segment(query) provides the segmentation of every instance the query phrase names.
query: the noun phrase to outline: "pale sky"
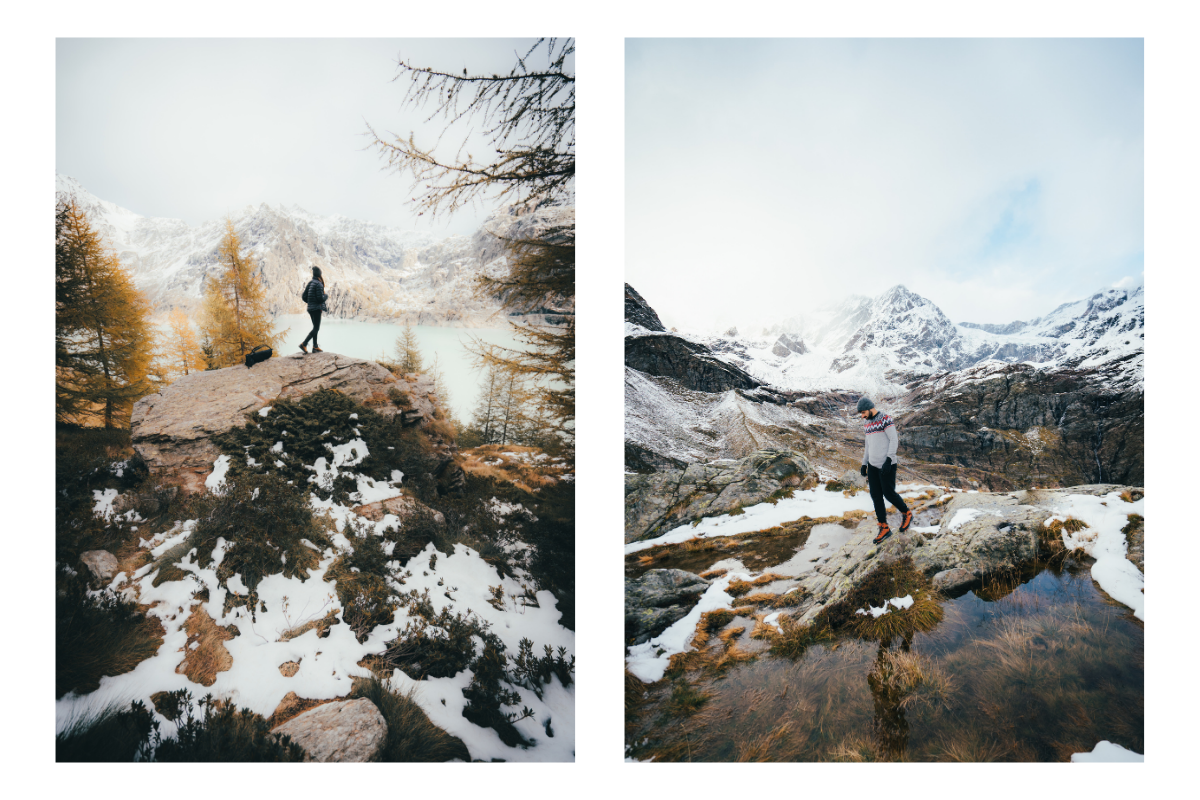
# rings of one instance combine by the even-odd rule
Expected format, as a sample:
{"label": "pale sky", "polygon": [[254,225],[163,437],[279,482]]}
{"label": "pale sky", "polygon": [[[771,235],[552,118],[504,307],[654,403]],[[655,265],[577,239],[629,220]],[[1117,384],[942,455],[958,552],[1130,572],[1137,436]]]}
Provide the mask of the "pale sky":
{"label": "pale sky", "polygon": [[1006,322],[1031,319],[1111,285],[1143,281],[1143,47],[1141,39],[1107,40],[808,40],[632,39],[626,45],[626,278],[671,325],[711,329],[736,324],[754,327],[851,294],[874,296],[899,283],[935,302],[955,322]]}
{"label": "pale sky", "polygon": [[[384,164],[363,134],[369,123],[383,138],[415,132],[419,146],[432,146],[446,124],[441,117],[425,122],[434,109],[401,109],[408,78],[395,80],[397,58],[452,73],[508,73],[536,39],[346,39],[58,39],[56,49],[56,172],[75,178],[91,193],[145,216],[181,218],[194,225],[221,218],[248,205],[296,205],[319,215],[338,215],[405,228],[471,234],[497,203],[464,208],[451,217],[416,217],[409,177],[381,170]],[[451,159],[467,132],[452,129],[439,145],[438,156]],[[476,137],[468,152],[485,153],[488,147]]]}

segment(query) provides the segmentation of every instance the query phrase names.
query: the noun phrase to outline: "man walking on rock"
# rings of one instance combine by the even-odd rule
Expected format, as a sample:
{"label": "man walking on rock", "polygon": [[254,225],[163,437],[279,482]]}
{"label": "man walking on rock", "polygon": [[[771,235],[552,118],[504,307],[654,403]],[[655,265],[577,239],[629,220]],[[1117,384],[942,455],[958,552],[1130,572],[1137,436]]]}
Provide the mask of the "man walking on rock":
{"label": "man walking on rock", "polygon": [[891,535],[891,531],[887,523],[885,499],[893,504],[903,516],[900,532],[906,532],[912,522],[912,513],[895,489],[898,439],[894,422],[890,416],[879,411],[868,397],[862,397],[857,404],[858,413],[865,421],[865,438],[863,462],[860,472],[867,479],[880,530],[873,541],[876,545]]}

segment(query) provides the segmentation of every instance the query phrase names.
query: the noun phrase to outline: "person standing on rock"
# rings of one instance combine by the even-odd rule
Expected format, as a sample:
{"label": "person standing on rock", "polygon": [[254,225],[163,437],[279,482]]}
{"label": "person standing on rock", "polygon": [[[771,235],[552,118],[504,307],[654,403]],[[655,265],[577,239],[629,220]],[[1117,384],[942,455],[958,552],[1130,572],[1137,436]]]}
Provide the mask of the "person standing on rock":
{"label": "person standing on rock", "polygon": [[898,437],[894,422],[890,416],[879,411],[868,397],[861,397],[857,405],[858,414],[865,420],[865,437],[863,463],[860,472],[867,479],[880,531],[873,541],[878,544],[891,535],[891,530],[888,525],[884,500],[890,501],[903,515],[900,531],[905,533],[912,523],[912,513],[895,489]]}
{"label": "person standing on rock", "polygon": [[317,338],[320,326],[322,312],[327,310],[325,305],[327,300],[321,269],[316,265],[312,266],[313,278],[303,291],[301,297],[307,304],[307,310],[313,325],[312,330],[300,345],[301,352],[309,353],[306,346],[311,339],[313,346],[312,353],[319,353],[323,352],[318,345]]}

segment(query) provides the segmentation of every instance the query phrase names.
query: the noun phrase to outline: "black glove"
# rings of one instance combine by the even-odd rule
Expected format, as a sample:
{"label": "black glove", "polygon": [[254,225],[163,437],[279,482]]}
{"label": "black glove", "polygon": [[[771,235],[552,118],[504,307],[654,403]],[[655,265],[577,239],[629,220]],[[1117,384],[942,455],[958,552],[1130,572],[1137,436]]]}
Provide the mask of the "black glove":
{"label": "black glove", "polygon": [[867,476],[867,465],[863,463],[860,470],[860,474],[863,478]]}
{"label": "black glove", "polygon": [[893,468],[895,466],[890,457],[886,458],[881,470],[887,470]]}

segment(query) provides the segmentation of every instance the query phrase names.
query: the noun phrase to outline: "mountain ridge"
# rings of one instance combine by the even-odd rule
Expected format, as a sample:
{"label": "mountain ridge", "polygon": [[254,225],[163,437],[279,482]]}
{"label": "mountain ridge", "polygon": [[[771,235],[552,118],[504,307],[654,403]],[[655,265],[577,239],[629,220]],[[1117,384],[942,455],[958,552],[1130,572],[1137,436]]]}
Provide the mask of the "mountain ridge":
{"label": "mountain ridge", "polygon": [[[474,236],[452,235],[440,240],[427,232],[409,231],[338,215],[323,217],[293,206],[248,205],[230,217],[245,249],[257,264],[270,311],[276,315],[304,311],[298,295],[311,276],[311,265],[320,265],[329,287],[331,315],[339,317],[459,327],[499,327],[507,317],[498,300],[476,294],[478,276],[506,274],[508,266],[504,239],[530,238],[557,224],[573,224],[574,207],[552,206],[503,206],[495,210]],[[209,221],[193,227],[183,220],[144,216],[94,195],[72,177],[56,175],[56,195],[74,197],[96,229],[108,241],[158,314],[179,307],[191,313],[198,309],[207,277],[219,266],[218,245],[225,232],[223,220]]]}

